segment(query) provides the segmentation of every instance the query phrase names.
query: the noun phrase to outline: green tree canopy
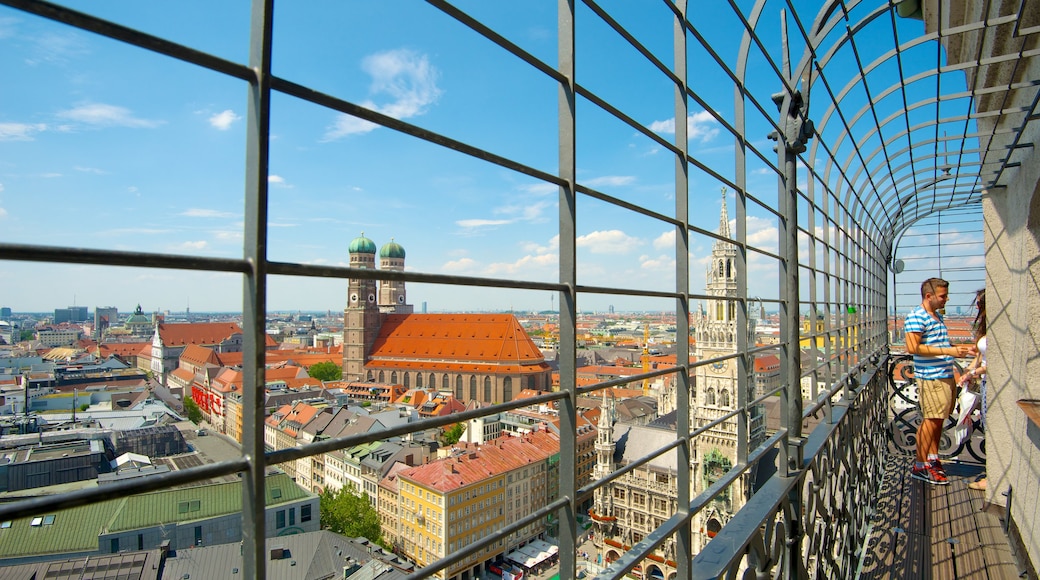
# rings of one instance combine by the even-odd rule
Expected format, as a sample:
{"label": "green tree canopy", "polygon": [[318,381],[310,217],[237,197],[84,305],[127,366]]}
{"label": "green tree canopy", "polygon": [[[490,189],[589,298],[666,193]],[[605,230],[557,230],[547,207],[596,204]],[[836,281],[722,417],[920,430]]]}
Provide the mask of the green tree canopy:
{"label": "green tree canopy", "polygon": [[340,366],[330,361],[326,361],[313,364],[307,371],[310,377],[323,381],[341,380],[342,376],[342,370]]}
{"label": "green tree canopy", "polygon": [[460,439],[465,429],[465,425],[462,423],[456,423],[444,431],[442,439],[446,445],[451,445],[457,443]]}
{"label": "green tree canopy", "polygon": [[365,537],[372,541],[385,546],[382,536],[378,512],[371,504],[366,493],[359,495],[348,485],[337,491],[325,490],[320,494],[320,521],[322,528],[350,537]]}
{"label": "green tree canopy", "polygon": [[187,415],[188,419],[197,425],[204,419],[201,411],[195,402],[189,397],[184,398],[184,408]]}

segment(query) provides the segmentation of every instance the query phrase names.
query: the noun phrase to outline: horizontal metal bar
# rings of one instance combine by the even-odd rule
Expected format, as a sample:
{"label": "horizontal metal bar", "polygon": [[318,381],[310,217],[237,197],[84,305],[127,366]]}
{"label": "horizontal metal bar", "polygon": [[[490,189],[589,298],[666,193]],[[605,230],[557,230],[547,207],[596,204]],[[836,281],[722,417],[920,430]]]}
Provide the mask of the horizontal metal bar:
{"label": "horizontal metal bar", "polygon": [[252,266],[245,259],[214,258],[180,255],[64,247],[0,243],[0,260],[9,260],[60,263],[103,265],[133,267],[232,272],[247,274],[252,271]]}

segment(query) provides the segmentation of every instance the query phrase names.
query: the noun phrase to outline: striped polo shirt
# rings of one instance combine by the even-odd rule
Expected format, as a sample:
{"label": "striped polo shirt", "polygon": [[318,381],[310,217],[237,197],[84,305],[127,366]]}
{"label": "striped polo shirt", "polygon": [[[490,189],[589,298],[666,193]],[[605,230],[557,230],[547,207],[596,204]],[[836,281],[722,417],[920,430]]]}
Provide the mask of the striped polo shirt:
{"label": "striped polo shirt", "polygon": [[[939,347],[947,347],[951,346],[946,326],[940,314],[936,313],[938,320],[929,314],[922,306],[917,306],[906,318],[904,325],[905,333],[913,332],[921,334],[920,344]],[[938,379],[954,377],[954,357],[948,355],[932,356],[920,356],[915,354],[913,357],[916,379]]]}

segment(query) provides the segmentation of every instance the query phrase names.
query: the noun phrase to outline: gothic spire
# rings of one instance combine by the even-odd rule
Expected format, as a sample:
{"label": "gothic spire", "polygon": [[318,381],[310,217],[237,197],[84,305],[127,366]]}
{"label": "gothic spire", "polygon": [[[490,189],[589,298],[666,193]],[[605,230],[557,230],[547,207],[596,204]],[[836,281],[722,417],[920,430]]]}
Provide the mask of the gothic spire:
{"label": "gothic spire", "polygon": [[722,199],[722,205],[720,217],[720,222],[719,235],[725,238],[731,238],[728,215],[727,192],[727,187],[721,187]]}

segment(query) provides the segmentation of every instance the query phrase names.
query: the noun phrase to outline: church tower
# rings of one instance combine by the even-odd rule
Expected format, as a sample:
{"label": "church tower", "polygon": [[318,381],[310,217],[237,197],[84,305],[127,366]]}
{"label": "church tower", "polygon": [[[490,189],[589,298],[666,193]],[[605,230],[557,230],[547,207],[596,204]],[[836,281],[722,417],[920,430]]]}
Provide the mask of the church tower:
{"label": "church tower", "polygon": [[[705,303],[695,329],[695,355],[698,362],[737,353],[737,247],[733,244],[718,239],[714,244],[706,276],[705,294],[711,297]],[[735,409],[738,403],[738,360],[732,358],[696,368],[691,414],[694,426],[700,426],[716,420]],[[694,494],[699,494],[719,479],[737,462],[737,418],[724,421],[694,440],[692,481]],[[729,490],[696,515],[694,527],[706,533],[694,536],[695,550],[699,550],[744,504],[749,494],[749,481],[746,475],[733,484]],[[762,438],[761,413],[753,410],[749,419],[751,433],[749,447],[754,450]],[[728,214],[726,189],[723,187],[719,231],[721,238],[731,238]],[[749,400],[753,400],[754,383],[753,374],[748,381]]]}
{"label": "church tower", "polygon": [[[344,313],[343,348],[343,360],[342,375],[344,380],[363,381],[367,379],[364,370],[367,355],[370,351],[379,331],[381,320],[376,294],[376,281],[372,279],[352,279],[348,279],[347,304]],[[350,268],[375,270],[376,245],[362,233],[360,237],[353,240],[348,247]]]}
{"label": "church tower", "polygon": [[[405,281],[389,280],[379,280],[378,305],[381,312],[388,313],[409,314],[413,312],[412,306],[407,303]],[[387,244],[383,245],[379,252],[380,258],[380,271],[389,272],[403,272],[405,268],[405,249],[392,239]]]}
{"label": "church tower", "polygon": [[[613,429],[615,410],[613,398],[608,402],[606,389],[604,389],[600,415],[597,427],[597,439],[595,444],[596,460],[593,476],[595,480],[602,480],[611,474],[615,469],[614,458],[616,447],[613,437]],[[613,507],[612,486],[607,485],[598,487],[594,493],[594,504],[589,514],[595,523],[596,529],[596,542],[602,542],[604,538],[612,536],[616,520]],[[601,554],[603,546],[597,546]]]}

